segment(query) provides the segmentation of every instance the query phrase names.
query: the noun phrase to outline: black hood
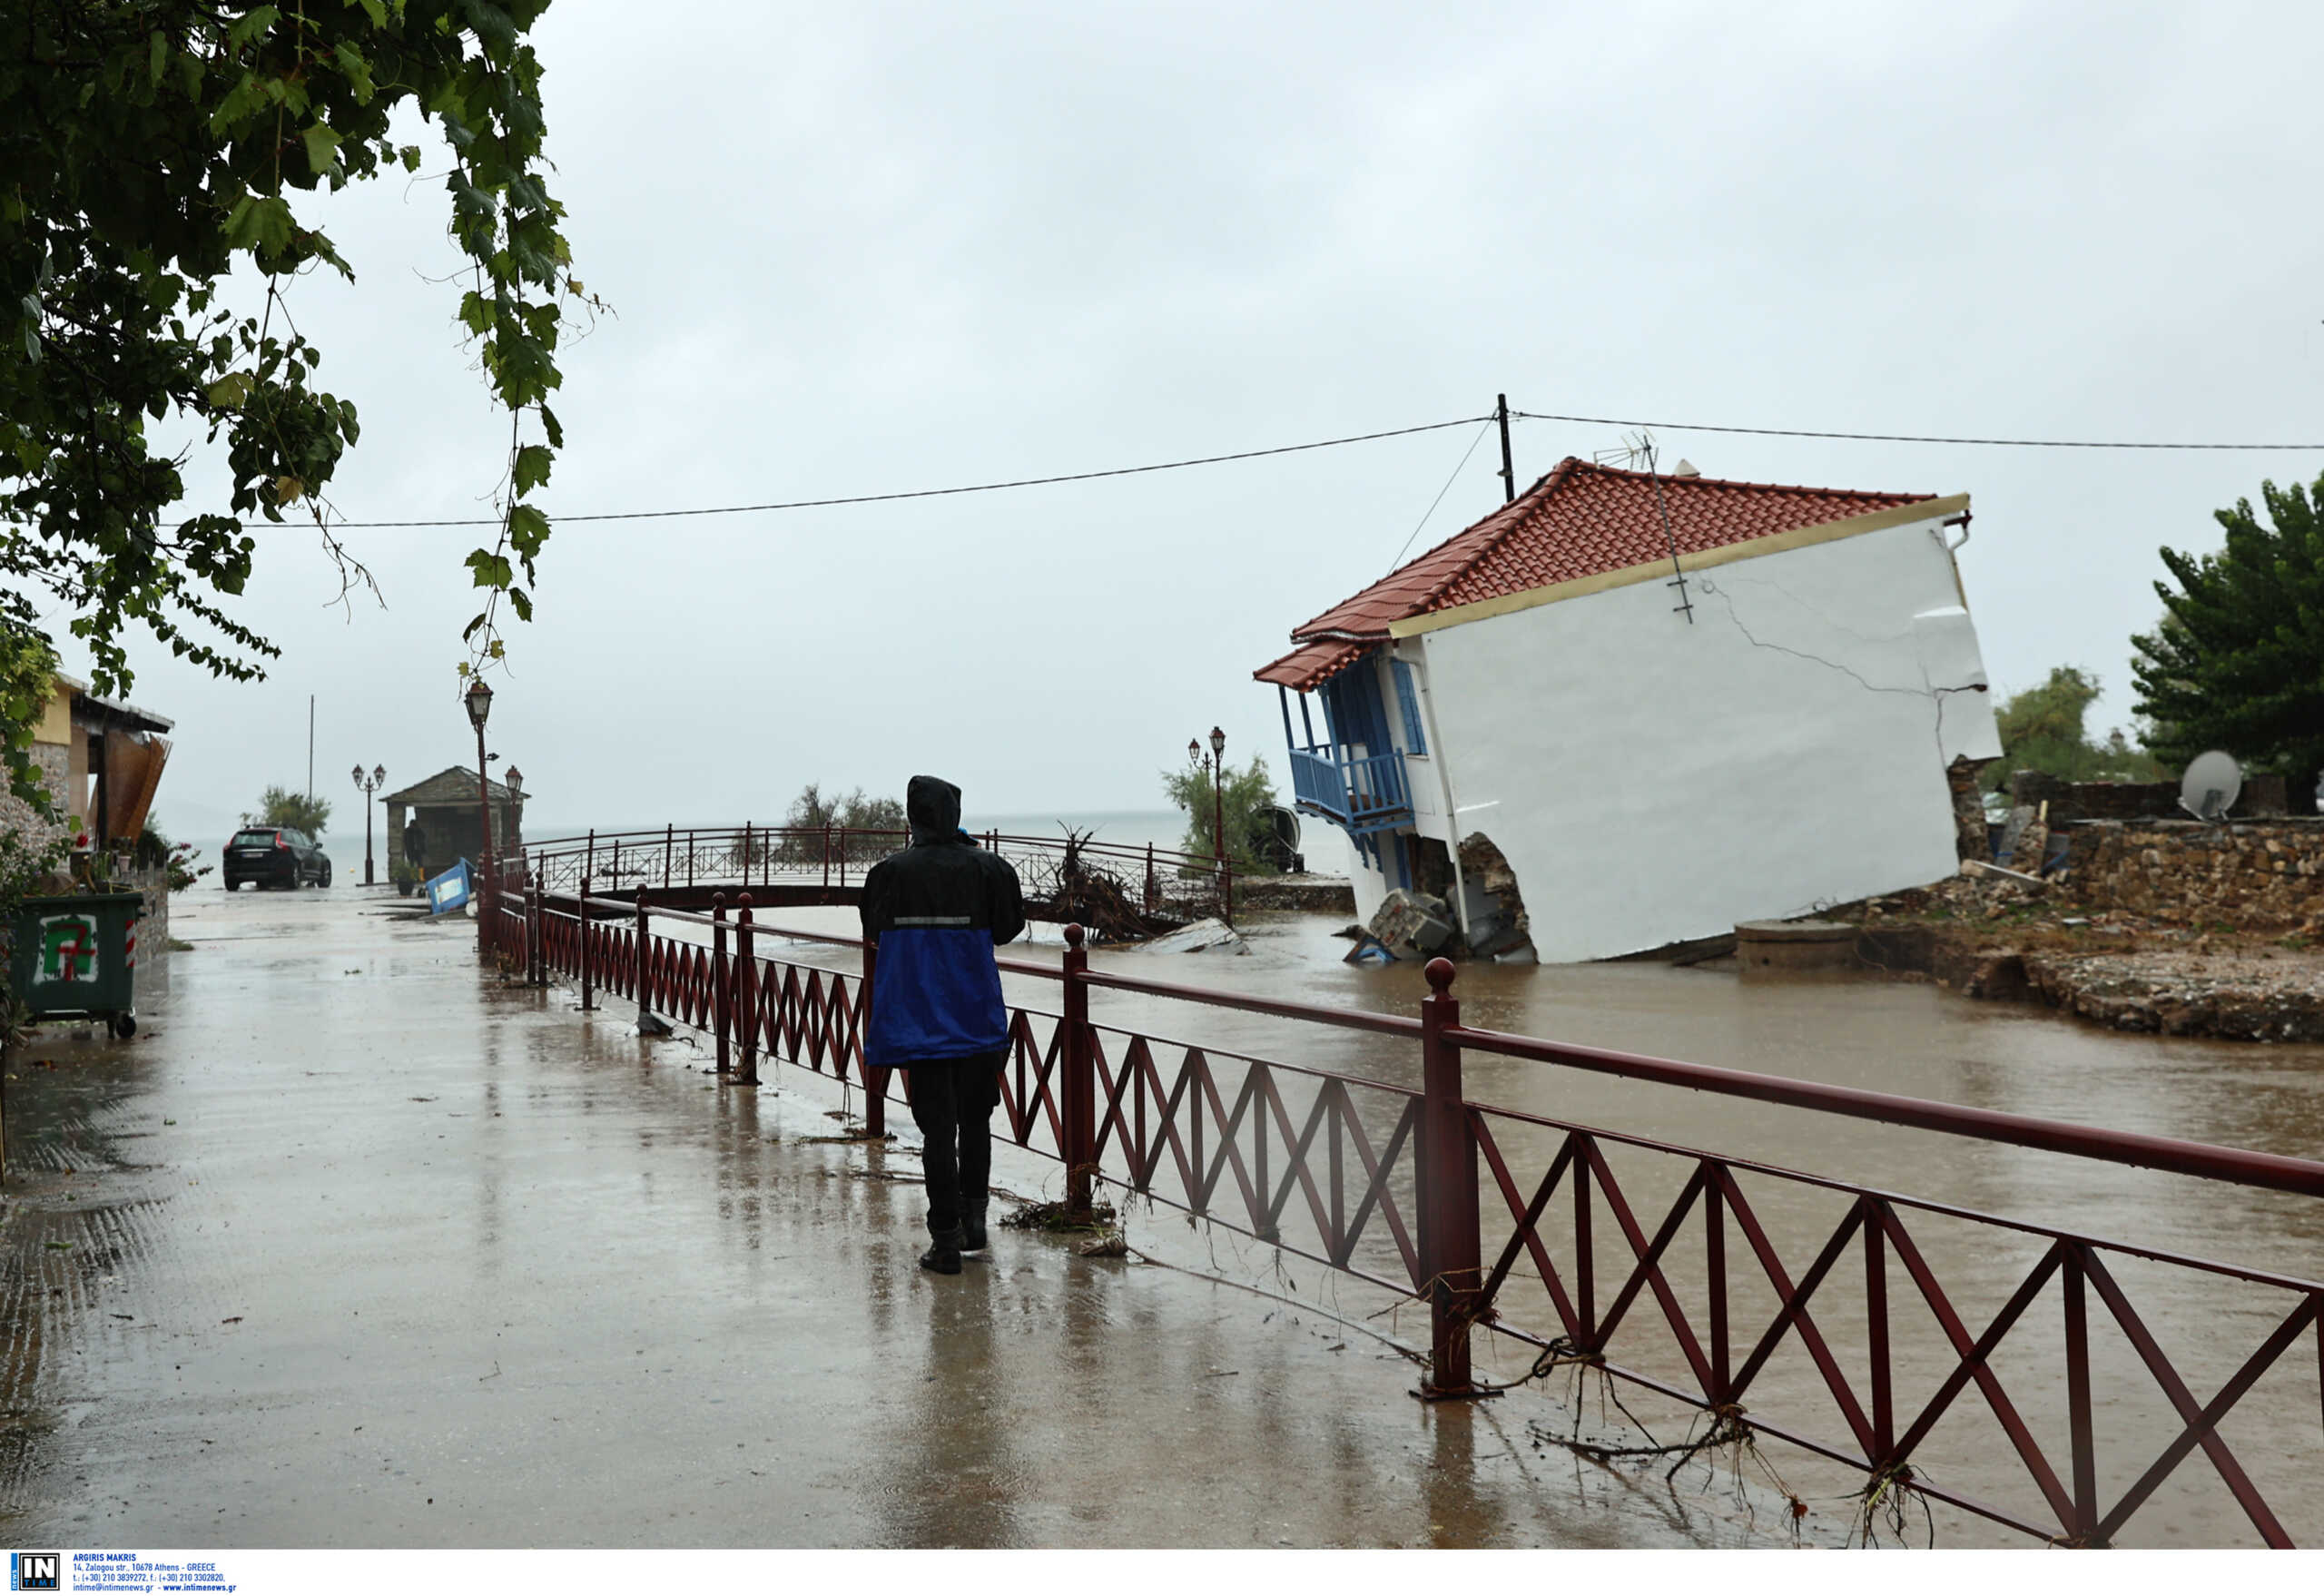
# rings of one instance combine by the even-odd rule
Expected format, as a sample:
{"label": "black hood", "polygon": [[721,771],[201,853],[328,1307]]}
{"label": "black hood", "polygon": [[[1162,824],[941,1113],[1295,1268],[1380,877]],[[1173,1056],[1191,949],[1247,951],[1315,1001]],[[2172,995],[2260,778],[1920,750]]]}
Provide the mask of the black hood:
{"label": "black hood", "polygon": [[914,774],[908,785],[906,814],[913,843],[940,842],[967,840],[959,824],[961,812],[960,788],[938,777]]}

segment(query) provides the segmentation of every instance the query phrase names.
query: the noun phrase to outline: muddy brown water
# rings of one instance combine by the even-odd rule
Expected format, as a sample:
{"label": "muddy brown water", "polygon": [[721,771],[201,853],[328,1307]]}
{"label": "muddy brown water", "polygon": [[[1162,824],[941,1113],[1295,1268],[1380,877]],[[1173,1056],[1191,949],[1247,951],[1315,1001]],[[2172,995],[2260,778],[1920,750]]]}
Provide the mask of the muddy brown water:
{"label": "muddy brown water", "polygon": [[[2324,1049],[2116,1035],[2036,1008],[1972,1001],[1935,987],[1851,977],[1776,977],[1634,965],[1463,968],[1454,987],[1469,1025],[1987,1108],[2316,1159],[2324,1158]],[[2143,1247],[2324,1281],[2324,1202],[1641,1083],[1471,1052],[1464,1062],[1469,1099]],[[1332,1007],[1413,1015],[1425,989],[1419,969],[1348,967],[1330,920],[1287,915],[1253,921],[1248,954],[1173,957],[1100,950],[1096,967]],[[2199,1404],[2208,1401],[2296,1305],[2300,1295],[2107,1252],[2101,1256]],[[2219,1433],[2296,1542],[2324,1541],[2324,1353],[2311,1326],[2229,1414]],[[1097,1023],[1262,1058],[1417,1087],[1417,1048],[1396,1039],[1100,990],[1091,1000]],[[2107,1510],[2181,1432],[2171,1401],[2093,1292],[2089,1303],[2098,1498]],[[1902,1219],[1972,1335],[1983,1331],[2048,1246],[2023,1233],[1906,1210]],[[1930,1481],[2041,1524],[2056,1520],[1975,1388],[1955,1399],[1915,1460]],[[2057,1476],[2071,1489],[2062,1282],[2053,1276],[1994,1355],[1992,1367]],[[2252,1545],[2259,1533],[2200,1450],[2185,1460],[2115,1539],[2126,1545]],[[1956,1363],[1935,1317],[1892,1253],[1886,1270],[1898,1430],[1909,1424]],[[1842,1413],[1796,1335],[1787,1337],[1746,1399],[1753,1414],[1852,1451]],[[1742,1185],[1791,1276],[1798,1278],[1845,1216],[1846,1196],[1748,1175]],[[1857,1241],[1814,1300],[1813,1314],[1860,1400],[1870,1405],[1866,1270]],[[1691,1171],[1685,1160],[1610,1148],[1610,1162],[1650,1236]],[[1615,1359],[1693,1389],[1679,1345],[1649,1294],[1631,1308]],[[1738,1364],[1775,1313],[1775,1296],[1730,1224],[1728,1246]],[[1826,1511],[1843,1512],[1864,1478],[1771,1441],[1763,1450],[1791,1487]],[[2023,1544],[2023,1536],[1939,1502],[1911,1502],[1911,1537],[1947,1543]],[[1709,1326],[1700,1208],[1667,1259],[1667,1274],[1699,1337]],[[1493,1133],[1528,1197],[1557,1151],[1558,1134],[1498,1120]],[[1538,1275],[1521,1263],[1502,1295],[1504,1317],[1542,1336],[1560,1328]],[[1633,1256],[1600,1199],[1592,1217],[1601,1313]],[[1481,1335],[1479,1361],[1499,1378],[1523,1373],[1531,1349]],[[1688,1427],[1687,1411],[1636,1394],[1628,1400],[1661,1440]],[[1488,1178],[1482,1200],[1488,1263],[1510,1233],[1509,1210]],[[1571,1205],[1561,1188],[1549,1226],[1552,1257],[1570,1276]],[[849,969],[853,954],[762,940],[760,952]],[[1358,1261],[1391,1279],[1402,1273],[1392,1242],[1375,1224]],[[1011,978],[1012,1000],[1053,1011],[1056,988],[1034,978]],[[846,914],[793,911],[784,921],[810,931],[846,930]],[[1364,1108],[1379,1144],[1398,1106],[1374,1098]],[[1284,1238],[1299,1245],[1302,1197],[1284,1216]],[[1284,1075],[1296,1126],[1309,1099]],[[1214,1201],[1222,1214],[1238,1205],[1230,1177]],[[1236,1067],[1214,1057],[1231,1106]],[[1045,941],[1024,956],[1054,961],[1058,946]],[[1176,1077],[1176,1051],[1160,1056],[1165,1082]]]}

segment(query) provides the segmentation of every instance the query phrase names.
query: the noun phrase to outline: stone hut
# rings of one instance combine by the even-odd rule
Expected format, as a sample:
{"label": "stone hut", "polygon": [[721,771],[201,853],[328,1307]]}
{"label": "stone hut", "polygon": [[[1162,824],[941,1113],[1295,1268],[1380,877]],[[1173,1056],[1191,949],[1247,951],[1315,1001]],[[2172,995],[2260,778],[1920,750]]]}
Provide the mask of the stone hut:
{"label": "stone hut", "polygon": [[[416,819],[425,836],[425,872],[435,874],[462,857],[480,865],[482,856],[478,773],[462,766],[454,766],[385,797],[387,830],[384,852],[391,862],[404,859],[404,833],[408,824]],[[494,849],[497,857],[522,847],[522,806],[530,794],[490,780],[485,784],[492,816]]]}

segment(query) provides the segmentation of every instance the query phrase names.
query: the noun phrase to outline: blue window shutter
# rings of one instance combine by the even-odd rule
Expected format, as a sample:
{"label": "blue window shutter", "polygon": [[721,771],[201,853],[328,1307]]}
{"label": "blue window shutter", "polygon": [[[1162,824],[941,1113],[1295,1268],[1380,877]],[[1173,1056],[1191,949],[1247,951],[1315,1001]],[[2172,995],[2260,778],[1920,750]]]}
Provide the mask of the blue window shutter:
{"label": "blue window shutter", "polygon": [[1391,664],[1400,707],[1407,753],[1424,755],[1427,752],[1416,688],[1409,663],[1401,659],[1391,659]]}

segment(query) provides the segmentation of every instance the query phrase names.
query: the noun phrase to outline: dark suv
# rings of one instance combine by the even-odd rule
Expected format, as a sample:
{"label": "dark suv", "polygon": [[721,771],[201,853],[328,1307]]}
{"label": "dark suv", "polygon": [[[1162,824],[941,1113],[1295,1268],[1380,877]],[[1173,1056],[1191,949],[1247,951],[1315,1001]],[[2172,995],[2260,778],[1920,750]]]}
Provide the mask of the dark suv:
{"label": "dark suv", "polygon": [[223,853],[223,885],[230,893],[245,882],[290,889],[310,882],[324,888],[331,885],[331,861],[307,834],[292,828],[248,828],[233,835]]}

